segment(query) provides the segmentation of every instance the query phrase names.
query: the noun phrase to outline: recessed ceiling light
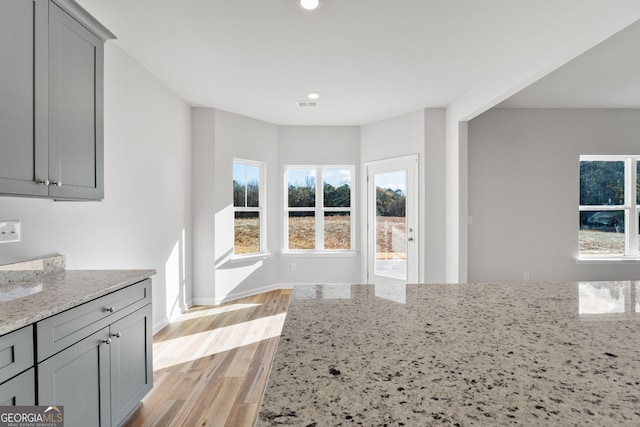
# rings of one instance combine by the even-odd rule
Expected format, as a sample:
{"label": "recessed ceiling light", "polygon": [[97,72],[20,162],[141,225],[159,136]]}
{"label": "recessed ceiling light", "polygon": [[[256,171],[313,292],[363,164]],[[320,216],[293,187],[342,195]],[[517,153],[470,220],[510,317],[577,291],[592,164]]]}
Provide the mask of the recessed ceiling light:
{"label": "recessed ceiling light", "polygon": [[319,93],[315,92],[310,92],[307,97],[312,100],[316,100],[319,99]]}
{"label": "recessed ceiling light", "polygon": [[307,10],[312,10],[316,9],[319,5],[319,0],[300,0],[300,6]]}

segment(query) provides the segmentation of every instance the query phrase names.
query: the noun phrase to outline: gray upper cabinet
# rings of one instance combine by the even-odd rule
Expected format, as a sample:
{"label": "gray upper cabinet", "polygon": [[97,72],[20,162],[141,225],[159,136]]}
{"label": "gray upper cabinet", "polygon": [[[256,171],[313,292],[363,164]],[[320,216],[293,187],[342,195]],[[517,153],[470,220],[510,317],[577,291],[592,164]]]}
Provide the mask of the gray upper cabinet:
{"label": "gray upper cabinet", "polygon": [[15,195],[48,196],[48,188],[38,183],[47,173],[47,84],[46,80],[48,9],[47,1],[3,0],[0,4],[0,148],[3,152],[0,156],[0,193]]}
{"label": "gray upper cabinet", "polygon": [[115,37],[73,0],[3,0],[0,4],[0,107],[0,148],[3,153],[0,159],[0,194],[7,195],[45,197],[64,200],[100,200],[104,197],[103,114],[103,72],[104,42]]}

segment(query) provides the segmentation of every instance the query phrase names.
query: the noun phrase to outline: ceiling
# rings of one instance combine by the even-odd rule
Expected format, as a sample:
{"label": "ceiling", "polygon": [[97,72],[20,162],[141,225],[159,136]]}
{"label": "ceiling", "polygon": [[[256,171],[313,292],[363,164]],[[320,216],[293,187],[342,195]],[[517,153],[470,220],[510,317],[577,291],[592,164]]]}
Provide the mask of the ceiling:
{"label": "ceiling", "polygon": [[[470,104],[471,97],[480,109],[490,107],[640,18],[640,1],[631,0],[323,0],[316,12],[305,11],[293,0],[77,0],[117,36],[118,40],[107,42],[119,46],[192,106],[213,107],[278,124],[293,125],[362,125],[423,108]],[[587,61],[590,73],[584,73],[578,60],[545,86],[541,81],[540,93],[557,97],[556,86],[569,90],[562,82],[578,71],[586,83],[593,79],[607,80]],[[504,106],[547,102],[533,90],[523,92]],[[320,93],[319,107],[302,109],[295,104],[313,90]],[[618,46],[617,59],[638,60],[622,53],[634,52],[630,46]],[[618,72],[617,77],[635,78],[639,73]],[[573,92],[586,96],[575,81]],[[602,62],[602,55],[592,61]]]}
{"label": "ceiling", "polygon": [[499,107],[556,108],[640,108],[640,26],[640,22],[636,22],[528,87],[498,105]]}

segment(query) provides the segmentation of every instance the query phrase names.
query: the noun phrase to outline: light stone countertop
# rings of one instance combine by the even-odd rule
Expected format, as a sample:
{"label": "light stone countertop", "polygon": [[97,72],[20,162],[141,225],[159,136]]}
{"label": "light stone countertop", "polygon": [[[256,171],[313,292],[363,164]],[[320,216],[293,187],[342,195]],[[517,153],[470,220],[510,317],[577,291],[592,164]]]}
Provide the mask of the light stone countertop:
{"label": "light stone countertop", "polygon": [[[155,270],[62,270],[59,265],[50,270],[31,270],[20,263],[19,268],[13,269],[9,266],[0,266],[0,336],[109,293],[146,279],[155,274]],[[16,272],[20,272],[21,277],[16,277]]]}
{"label": "light stone countertop", "polygon": [[582,282],[578,283],[515,283],[511,284],[295,286],[258,420],[257,426],[289,425],[302,426],[428,426],[433,425],[472,426],[524,425],[529,426],[640,426],[640,282]]}

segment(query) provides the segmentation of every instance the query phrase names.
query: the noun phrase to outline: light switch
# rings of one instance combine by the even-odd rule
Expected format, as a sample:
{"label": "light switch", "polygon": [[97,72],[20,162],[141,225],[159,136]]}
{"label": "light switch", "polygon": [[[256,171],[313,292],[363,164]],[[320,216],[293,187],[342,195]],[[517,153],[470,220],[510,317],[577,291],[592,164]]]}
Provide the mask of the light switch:
{"label": "light switch", "polygon": [[20,242],[21,230],[21,225],[19,220],[0,220],[0,243],[16,242]]}

